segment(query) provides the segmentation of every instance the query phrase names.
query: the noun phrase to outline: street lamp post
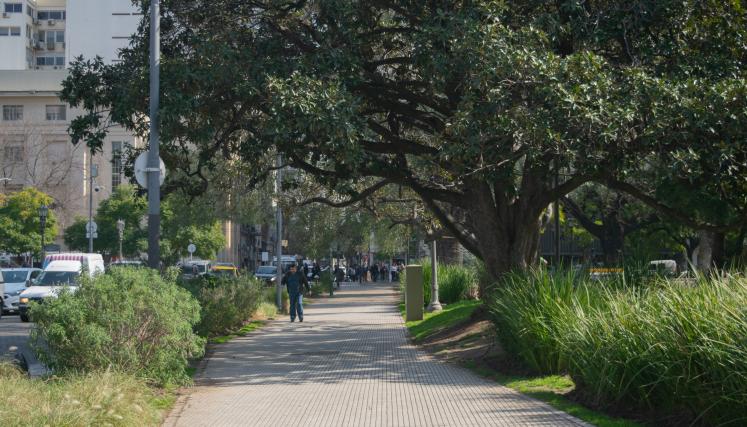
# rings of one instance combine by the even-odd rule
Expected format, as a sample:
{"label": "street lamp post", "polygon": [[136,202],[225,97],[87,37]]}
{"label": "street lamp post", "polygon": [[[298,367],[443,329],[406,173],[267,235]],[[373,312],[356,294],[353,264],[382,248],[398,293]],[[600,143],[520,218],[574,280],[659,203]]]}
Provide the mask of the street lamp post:
{"label": "street lamp post", "polygon": [[438,278],[437,274],[438,270],[437,259],[437,241],[434,239],[432,243],[431,252],[431,299],[427,309],[430,312],[443,310],[439,300],[438,287]]}
{"label": "street lamp post", "polygon": [[125,221],[121,219],[118,219],[116,224],[118,233],[119,245],[119,257],[120,261],[123,260],[123,252],[122,247],[123,239],[123,235],[125,227]]}
{"label": "street lamp post", "polygon": [[46,223],[48,215],[48,208],[46,205],[42,205],[39,209],[38,213],[39,213],[40,224],[41,232],[41,262],[43,266],[45,256],[45,235]]}

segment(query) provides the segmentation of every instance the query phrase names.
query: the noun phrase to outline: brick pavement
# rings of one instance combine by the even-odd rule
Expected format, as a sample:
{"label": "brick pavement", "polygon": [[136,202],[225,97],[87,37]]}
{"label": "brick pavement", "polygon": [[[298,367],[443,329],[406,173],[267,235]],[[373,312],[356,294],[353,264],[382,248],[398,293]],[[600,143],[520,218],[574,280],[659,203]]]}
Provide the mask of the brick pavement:
{"label": "brick pavement", "polygon": [[346,286],[331,299],[324,299],[307,306],[305,323],[291,323],[286,320],[272,322],[257,332],[216,347],[198,375],[197,385],[181,398],[165,424],[169,426],[496,426],[533,425],[540,426],[585,425],[579,421],[540,402],[483,379],[460,367],[435,360],[409,343],[406,330],[396,308],[397,294],[390,285]]}

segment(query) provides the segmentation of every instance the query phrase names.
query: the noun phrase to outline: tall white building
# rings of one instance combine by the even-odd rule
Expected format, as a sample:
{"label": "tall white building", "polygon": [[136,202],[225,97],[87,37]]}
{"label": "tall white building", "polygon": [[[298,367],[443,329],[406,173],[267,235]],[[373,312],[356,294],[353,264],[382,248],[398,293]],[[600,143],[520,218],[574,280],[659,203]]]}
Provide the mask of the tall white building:
{"label": "tall white building", "polygon": [[[119,49],[127,46],[142,17],[130,0],[0,0],[0,131],[0,178],[11,178],[0,180],[0,192],[9,192],[33,185],[55,198],[54,210],[59,220],[60,232],[56,243],[62,244],[62,231],[78,217],[87,217],[89,192],[94,190],[94,210],[124,179],[121,154],[125,147],[143,143],[137,137],[120,128],[112,129],[104,143],[103,152],[92,157],[85,147],[72,145],[67,130],[71,119],[79,113],[69,109],[58,97],[68,64],[79,56],[89,59],[100,55],[108,64],[117,61]],[[224,226],[228,245],[218,258],[238,263],[239,225],[228,222]],[[98,174],[91,189],[88,180],[92,162]]]}
{"label": "tall white building", "polygon": [[[62,80],[67,76],[66,67],[77,56],[92,58],[98,55],[109,63],[117,59],[119,49],[127,45],[141,18],[130,0],[0,0],[0,126],[0,179],[0,192],[9,192],[33,185],[56,199],[53,208],[59,220],[60,235],[56,242],[62,244],[61,232],[78,217],[86,217],[88,212],[88,195],[94,191],[94,210],[124,180],[121,153],[126,146],[141,143],[136,137],[121,128],[113,129],[105,141],[103,153],[92,156],[84,146],[73,146],[67,131],[70,121],[78,112],[70,109],[58,98]],[[97,173],[93,187],[88,183],[92,163]]]}

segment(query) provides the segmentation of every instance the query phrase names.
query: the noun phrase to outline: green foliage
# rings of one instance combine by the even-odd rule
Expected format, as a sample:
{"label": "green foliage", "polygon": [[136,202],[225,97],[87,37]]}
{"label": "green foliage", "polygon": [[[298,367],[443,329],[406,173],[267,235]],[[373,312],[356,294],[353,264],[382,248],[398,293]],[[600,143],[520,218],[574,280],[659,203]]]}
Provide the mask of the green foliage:
{"label": "green foliage", "polygon": [[651,279],[630,283],[592,281],[569,273],[553,275],[537,270],[530,275],[512,274],[496,296],[491,309],[501,342],[506,350],[535,370],[550,373],[570,373],[581,396],[594,405],[633,408],[711,425],[737,423],[747,418],[747,349],[742,344],[747,334],[745,303],[747,299],[747,279],[740,276],[700,278],[697,283]]}
{"label": "green foliage", "polygon": [[330,270],[326,270],[320,274],[319,285],[323,291],[328,293],[332,295],[334,291],[333,286],[334,286],[334,282],[332,274]]}
{"label": "green foliage", "polygon": [[[99,372],[46,379],[33,379],[10,364],[0,364],[0,409],[3,427],[47,426],[74,426],[107,425],[123,427],[158,426],[162,421],[164,410],[162,403],[164,399],[156,396],[157,392],[149,388],[145,382],[133,376],[110,371]],[[162,392],[169,402],[173,402],[172,394]]]}
{"label": "green foliage", "polygon": [[195,330],[200,336],[207,337],[220,335],[238,330],[247,322],[259,307],[262,300],[262,294],[261,285],[258,281],[251,277],[244,276],[239,278],[225,278],[205,277],[184,282],[182,286],[189,290],[199,302],[201,309],[201,315],[200,322],[195,326]]}
{"label": "green foliage", "polygon": [[568,360],[565,353],[561,352],[558,340],[561,334],[559,328],[563,328],[570,315],[569,309],[576,295],[577,276],[570,272],[550,273],[541,269],[523,273],[515,273],[507,275],[501,287],[496,290],[491,307],[491,312],[496,325],[498,338],[507,352],[523,361],[525,365],[536,372],[546,374],[566,372]]}
{"label": "green foliage", "polygon": [[191,200],[184,195],[176,193],[169,196],[162,204],[162,257],[165,264],[172,265],[181,258],[187,256],[187,248],[190,243],[194,243],[197,249],[193,256],[205,259],[213,259],[219,250],[225,246],[225,238],[220,220],[220,215],[209,203],[208,199],[195,199]]}
{"label": "green foliage", "polygon": [[36,347],[40,359],[58,372],[89,372],[110,369],[130,373],[160,384],[182,384],[190,381],[185,370],[189,359],[202,356],[204,340],[193,333],[193,326],[199,322],[199,304],[189,293],[178,286],[172,278],[164,277],[149,269],[112,268],[107,274],[84,280],[76,293],[62,292],[59,298],[50,299],[39,305],[32,305],[31,315],[37,327],[31,332],[36,343],[47,343]]}
{"label": "green foliage", "polygon": [[[94,251],[116,255],[119,250],[119,237],[117,227],[117,221],[121,218],[125,223],[122,244],[123,253],[124,257],[136,257],[147,248],[147,230],[143,225],[142,219],[146,214],[147,202],[144,196],[138,196],[135,187],[128,185],[120,185],[113,192],[109,198],[101,202],[95,214],[94,219],[98,226],[98,236],[94,241]],[[72,225],[65,230],[64,235],[65,244],[71,249],[87,252],[88,244],[85,230],[86,218],[78,218]]]}
{"label": "green foliage", "polygon": [[29,187],[8,195],[0,194],[0,250],[13,254],[19,254],[29,252],[40,256],[41,244],[41,226],[39,216],[39,208],[43,205],[50,207],[48,214],[45,231],[45,242],[52,243],[57,233],[57,221],[56,216],[51,208],[53,201],[52,197],[32,187]]}
{"label": "green foliage", "polygon": [[[477,270],[473,267],[454,265],[439,263],[438,268],[439,296],[441,303],[449,304],[474,297],[477,293],[478,281],[478,277]],[[421,263],[423,270],[424,305],[430,304],[431,295],[431,264],[429,259],[422,259]],[[403,291],[406,283],[406,276],[404,270],[400,277],[400,287]]]}
{"label": "green foliage", "polygon": [[[219,214],[206,198],[190,200],[183,194],[170,194],[161,204],[162,221],[161,248],[163,262],[168,265],[172,265],[188,254],[187,247],[190,243],[195,243],[197,250],[194,255],[200,258],[211,259],[226,245]],[[135,188],[128,185],[120,185],[111,196],[100,204],[94,217],[99,229],[98,238],[94,240],[94,250],[114,255],[118,253],[119,243],[116,225],[118,219],[123,219],[125,223],[123,243],[123,252],[125,256],[137,256],[147,248],[147,229],[143,225],[143,219],[146,214],[147,202],[145,196],[139,196]],[[64,239],[67,246],[74,250],[87,251],[88,245],[85,228],[88,219],[78,218],[64,233]]]}
{"label": "green foliage", "polygon": [[[180,0],[163,1],[163,52],[180,52],[165,58],[162,77],[170,95],[163,99],[162,137],[169,167],[181,179],[173,185],[198,188],[204,171],[220,170],[232,155],[250,165],[245,181],[259,182],[268,176],[275,152],[308,173],[337,199],[354,197],[377,181],[411,188],[475,255],[486,260],[493,278],[513,268],[525,268],[536,256],[525,242],[499,249],[493,241],[535,240],[540,225],[533,225],[549,202],[590,181],[602,182],[640,197],[658,190],[632,178],[646,171],[687,182],[744,207],[745,102],[747,89],[744,73],[745,10],[740,2],[696,1],[642,1],[629,8],[621,3],[489,1],[402,2],[395,7],[377,2],[322,0],[291,3],[266,2],[237,6],[233,0],[201,1],[186,9]],[[77,58],[63,84],[62,98],[87,112],[70,123],[74,141],[87,141],[100,149],[105,110],[114,121],[139,132],[146,129],[148,24],[146,19],[117,64]],[[551,181],[556,164],[562,169],[567,184],[555,189]],[[221,11],[229,11],[205,17],[202,6]]]}

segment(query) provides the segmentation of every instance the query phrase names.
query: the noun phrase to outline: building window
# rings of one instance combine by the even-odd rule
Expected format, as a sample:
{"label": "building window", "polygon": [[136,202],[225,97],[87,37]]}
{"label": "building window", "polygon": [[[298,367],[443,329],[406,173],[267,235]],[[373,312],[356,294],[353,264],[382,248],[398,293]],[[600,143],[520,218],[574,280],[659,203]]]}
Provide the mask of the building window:
{"label": "building window", "polygon": [[38,38],[41,43],[46,43],[48,49],[54,50],[56,47],[56,43],[64,43],[65,39],[65,34],[64,30],[57,30],[59,31],[52,30],[47,31],[39,31]]}
{"label": "building window", "polygon": [[34,9],[32,8],[33,7],[27,6],[27,12],[28,16],[32,17],[33,19],[34,15]]}
{"label": "building window", "polygon": [[21,13],[23,12],[22,5],[21,3],[5,3],[4,13]]}
{"label": "building window", "polygon": [[118,186],[122,184],[124,174],[123,167],[123,150],[125,146],[125,143],[118,141],[112,141],[112,175],[111,186],[112,190]]}
{"label": "building window", "polygon": [[13,163],[19,163],[23,162],[23,146],[6,146],[3,151],[3,155],[4,163],[8,164]]}
{"label": "building window", "polygon": [[21,27],[0,27],[0,36],[20,36],[21,34]]}
{"label": "building window", "polygon": [[16,121],[23,120],[23,105],[3,105],[3,120],[8,121]]}
{"label": "building window", "polygon": [[62,121],[66,120],[66,109],[64,105],[46,105],[46,120],[51,121]]}
{"label": "building window", "polygon": [[38,56],[36,59],[36,66],[55,66],[64,67],[65,63],[64,56]]}
{"label": "building window", "polygon": [[39,10],[38,13],[38,20],[66,20],[66,11],[43,11]]}

